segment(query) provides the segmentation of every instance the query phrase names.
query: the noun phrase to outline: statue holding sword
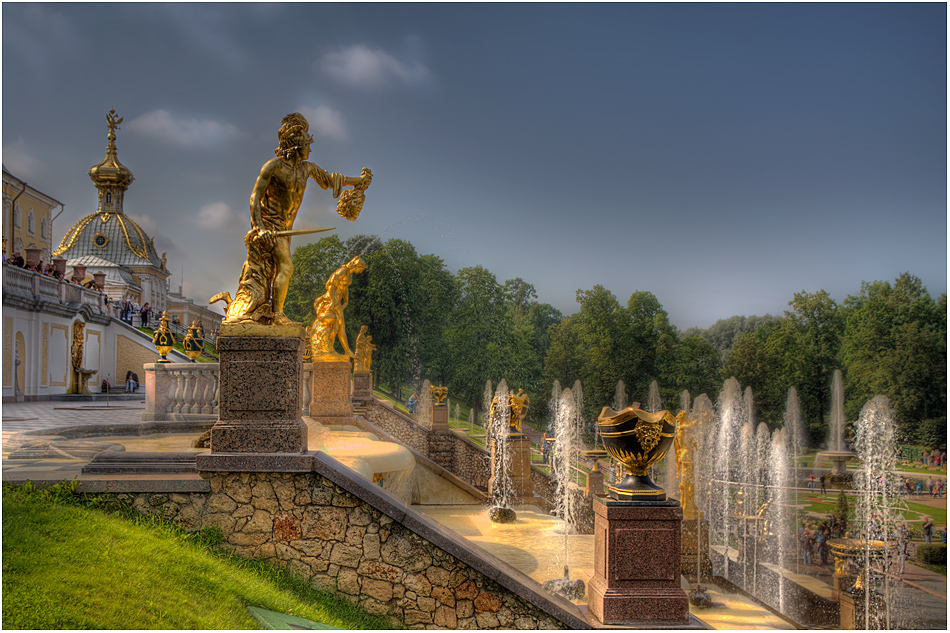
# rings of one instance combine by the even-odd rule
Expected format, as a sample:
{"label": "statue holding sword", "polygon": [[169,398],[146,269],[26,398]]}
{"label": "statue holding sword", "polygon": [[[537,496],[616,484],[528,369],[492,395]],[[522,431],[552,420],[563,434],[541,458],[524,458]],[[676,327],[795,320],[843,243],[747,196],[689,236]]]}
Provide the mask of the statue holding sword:
{"label": "statue holding sword", "polygon": [[[322,189],[331,189],[334,198],[339,198],[338,213],[349,220],[355,220],[362,206],[365,191],[372,179],[371,170],[364,168],[357,178],[328,172],[308,160],[313,137],[308,133],[309,124],[300,113],[292,113],[283,118],[278,134],[279,142],[275,157],[264,164],[254,186],[250,200],[251,227],[245,238],[247,256],[233,302],[228,292],[218,293],[210,301],[225,300],[228,304],[224,323],[256,323],[264,325],[288,325],[295,324],[282,312],[293,270],[290,243],[290,236],[333,230],[328,228],[293,230],[293,224],[302,202],[308,179],[313,178]],[[342,191],[346,186],[353,186],[352,190]]]}

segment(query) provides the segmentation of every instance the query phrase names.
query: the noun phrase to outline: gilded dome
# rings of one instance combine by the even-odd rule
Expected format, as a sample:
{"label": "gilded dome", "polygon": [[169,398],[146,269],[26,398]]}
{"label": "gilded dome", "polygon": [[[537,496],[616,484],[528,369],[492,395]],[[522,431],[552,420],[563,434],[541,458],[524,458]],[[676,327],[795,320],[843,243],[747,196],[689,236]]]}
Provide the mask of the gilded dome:
{"label": "gilded dome", "polygon": [[154,266],[161,271],[163,262],[155,249],[152,239],[131,218],[120,212],[106,212],[100,211],[86,216],[73,225],[66,233],[59,247],[53,254],[70,260],[91,255],[122,266]]}

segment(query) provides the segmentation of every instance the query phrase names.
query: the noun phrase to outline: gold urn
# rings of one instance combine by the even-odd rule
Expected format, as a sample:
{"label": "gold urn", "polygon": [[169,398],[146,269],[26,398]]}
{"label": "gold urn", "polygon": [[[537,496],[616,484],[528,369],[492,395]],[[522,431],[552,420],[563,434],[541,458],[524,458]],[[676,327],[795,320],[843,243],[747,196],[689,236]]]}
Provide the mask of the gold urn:
{"label": "gold urn", "polygon": [[196,358],[202,353],[204,345],[204,341],[199,332],[196,323],[193,321],[182,344],[186,354],[190,358],[192,362],[196,362]]}
{"label": "gold urn", "polygon": [[651,465],[664,459],[672,446],[677,421],[669,411],[650,412],[631,406],[618,412],[609,407],[604,407],[598,419],[598,424],[607,454],[625,466],[626,477],[618,483],[608,485],[609,494],[613,499],[629,501],[666,501],[665,490],[653,482],[647,472]]}

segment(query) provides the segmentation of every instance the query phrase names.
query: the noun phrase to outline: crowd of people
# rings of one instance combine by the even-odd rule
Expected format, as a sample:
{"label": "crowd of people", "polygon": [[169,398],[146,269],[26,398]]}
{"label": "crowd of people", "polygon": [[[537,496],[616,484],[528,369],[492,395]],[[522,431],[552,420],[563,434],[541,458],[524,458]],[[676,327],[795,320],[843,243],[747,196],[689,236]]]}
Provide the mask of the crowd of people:
{"label": "crowd of people", "polygon": [[65,278],[56,269],[55,265],[51,263],[44,264],[41,259],[35,266],[28,266],[21,253],[18,251],[12,256],[8,256],[4,250],[3,255],[3,262],[10,264],[17,267],[35,272],[58,279]]}

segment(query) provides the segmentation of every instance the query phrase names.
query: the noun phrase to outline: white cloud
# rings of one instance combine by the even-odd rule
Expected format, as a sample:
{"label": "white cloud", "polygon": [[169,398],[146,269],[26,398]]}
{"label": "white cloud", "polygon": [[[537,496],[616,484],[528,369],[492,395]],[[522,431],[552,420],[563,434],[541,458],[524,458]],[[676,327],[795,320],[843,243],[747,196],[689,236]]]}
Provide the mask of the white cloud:
{"label": "white cloud", "polygon": [[202,207],[195,218],[195,222],[203,228],[212,229],[233,229],[236,227],[244,227],[237,214],[224,202],[210,203]]}
{"label": "white cloud", "polygon": [[183,253],[183,251],[175,241],[167,236],[161,233],[158,225],[149,215],[129,214],[127,215],[144,230],[148,237],[153,238],[156,250],[159,254],[166,252],[173,257]]}
{"label": "white cloud", "polygon": [[310,124],[310,131],[316,135],[344,142],[347,138],[347,132],[344,120],[341,113],[326,106],[321,106],[317,108],[313,108],[301,106],[298,111],[305,116]]}
{"label": "white cloud", "polygon": [[183,147],[202,147],[215,146],[225,143],[238,135],[238,130],[232,125],[209,119],[183,118],[175,118],[167,110],[159,109],[144,114],[128,123],[127,129],[147,137]]}
{"label": "white cloud", "polygon": [[425,64],[409,55],[403,61],[381,49],[371,49],[364,45],[355,45],[325,54],[317,63],[317,68],[343,83],[360,88],[380,88],[396,82],[408,85],[422,85],[431,81],[431,73]]}

